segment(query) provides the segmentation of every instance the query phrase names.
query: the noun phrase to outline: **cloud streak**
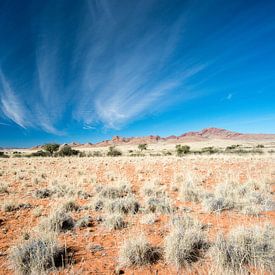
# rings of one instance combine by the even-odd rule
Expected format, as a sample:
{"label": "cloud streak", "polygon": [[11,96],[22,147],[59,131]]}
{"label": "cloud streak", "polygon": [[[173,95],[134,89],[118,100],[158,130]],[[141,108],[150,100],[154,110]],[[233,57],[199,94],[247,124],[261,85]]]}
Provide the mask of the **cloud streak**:
{"label": "cloud streak", "polygon": [[[24,129],[37,128],[52,134],[61,135],[74,123],[78,123],[81,129],[90,130],[98,127],[118,129],[138,119],[166,109],[170,105],[176,104],[197,96],[205,95],[214,90],[222,90],[223,85],[211,86],[211,80],[255,57],[254,51],[234,59],[235,54],[259,37],[274,29],[274,24],[259,25],[252,34],[243,14],[236,14],[235,19],[218,29],[223,14],[215,16],[214,21],[215,31],[212,25],[208,25],[209,11],[217,4],[214,0],[210,6],[194,1],[188,4],[183,1],[174,1],[173,5],[167,5],[167,1],[109,1],[105,0],[85,1],[56,1],[50,0],[46,2],[39,1],[24,6],[17,25],[8,30],[8,36],[1,47],[0,63],[1,68],[0,103],[3,118],[7,118]],[[12,5],[7,4],[0,23],[13,22]],[[245,40],[233,33],[237,26],[250,38]],[[230,40],[234,42],[233,47],[219,51],[222,45],[230,44]],[[1,39],[6,35],[5,30],[0,28]],[[232,95],[222,95],[230,100]],[[246,14],[253,14],[252,7]],[[19,43],[20,47],[14,41]]]}

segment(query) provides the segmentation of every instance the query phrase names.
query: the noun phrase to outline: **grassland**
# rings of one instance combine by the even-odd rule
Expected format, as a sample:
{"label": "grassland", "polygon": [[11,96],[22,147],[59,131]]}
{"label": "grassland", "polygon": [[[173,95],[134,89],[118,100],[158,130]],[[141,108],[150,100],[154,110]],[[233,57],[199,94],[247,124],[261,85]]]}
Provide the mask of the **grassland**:
{"label": "grassland", "polygon": [[[6,158],[0,159],[0,266],[1,274],[37,274],[41,273],[78,274],[216,274],[274,273],[274,238],[274,205],[275,155],[267,152],[274,144],[265,144],[263,154],[228,154],[198,155],[190,154],[183,157],[171,156],[158,156],[158,152],[163,151],[164,147],[151,146],[145,151],[146,156],[132,157],[124,153],[130,150],[139,150],[135,147],[119,148],[124,154],[119,157],[70,157]],[[166,149],[175,150],[172,145]],[[210,144],[200,144],[205,147]]]}

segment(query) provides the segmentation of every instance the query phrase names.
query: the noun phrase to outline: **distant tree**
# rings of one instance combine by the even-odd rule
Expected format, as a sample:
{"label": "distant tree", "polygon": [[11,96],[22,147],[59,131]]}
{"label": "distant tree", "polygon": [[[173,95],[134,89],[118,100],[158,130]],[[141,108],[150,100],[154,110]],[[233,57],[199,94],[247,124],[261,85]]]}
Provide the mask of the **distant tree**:
{"label": "distant tree", "polygon": [[115,146],[110,146],[109,149],[108,153],[107,151],[107,156],[118,156],[122,155],[122,152],[116,149]]}
{"label": "distant tree", "polygon": [[178,156],[181,156],[190,152],[190,146],[184,145],[176,145],[176,152]]}
{"label": "distant tree", "polygon": [[59,156],[63,157],[66,156],[74,156],[79,154],[80,152],[79,150],[75,150],[73,149],[68,145],[64,145],[56,154]]}
{"label": "distant tree", "polygon": [[140,144],[139,143],[138,148],[140,151],[147,150],[147,145],[145,142],[144,144]]}
{"label": "distant tree", "polygon": [[46,151],[50,153],[52,156],[54,152],[58,151],[58,150],[60,146],[59,144],[53,143],[49,143],[42,146],[42,148]]}

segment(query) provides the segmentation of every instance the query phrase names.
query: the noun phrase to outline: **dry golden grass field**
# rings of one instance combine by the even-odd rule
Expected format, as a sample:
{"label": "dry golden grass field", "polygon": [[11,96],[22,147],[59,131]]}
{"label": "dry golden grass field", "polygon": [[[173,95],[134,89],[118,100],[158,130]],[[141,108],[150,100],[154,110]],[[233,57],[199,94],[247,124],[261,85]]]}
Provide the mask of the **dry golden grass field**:
{"label": "dry golden grass field", "polygon": [[274,273],[275,247],[274,228],[275,222],[274,189],[275,177],[275,155],[266,153],[259,155],[248,154],[244,155],[227,154],[175,156],[115,157],[84,157],[6,158],[0,159],[0,274],[6,274],[149,274],[249,274],[270,274]]}

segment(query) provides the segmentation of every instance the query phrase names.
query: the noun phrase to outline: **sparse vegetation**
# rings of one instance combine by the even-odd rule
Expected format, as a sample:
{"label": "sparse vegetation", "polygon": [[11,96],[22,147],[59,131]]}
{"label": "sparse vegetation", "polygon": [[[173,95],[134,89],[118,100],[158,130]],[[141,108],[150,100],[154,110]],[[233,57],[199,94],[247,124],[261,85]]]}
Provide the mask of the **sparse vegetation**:
{"label": "sparse vegetation", "polygon": [[[87,150],[84,157],[55,157],[62,148],[53,153],[53,157],[37,158],[25,158],[32,150],[23,149],[21,158],[0,159],[0,180],[0,233],[4,248],[13,245],[18,237],[18,248],[37,240],[47,240],[47,236],[52,235],[56,243],[58,238],[62,252],[64,270],[58,270],[59,263],[43,264],[43,258],[36,262],[24,261],[25,274],[40,274],[78,272],[91,272],[90,267],[104,274],[112,272],[121,273],[126,272],[176,274],[202,273],[225,274],[273,274],[274,270],[271,263],[274,247],[271,232],[274,228],[267,229],[262,223],[272,221],[274,209],[273,175],[274,171],[273,156],[266,153],[262,155],[232,155],[235,150],[254,150],[258,144],[247,143],[228,149],[219,141],[212,147],[219,148],[219,153],[196,155],[191,151],[181,158],[175,157],[174,144],[164,143],[174,156],[169,157],[155,156],[162,150],[153,143],[144,158],[132,158],[127,155],[129,148],[142,155],[135,144],[119,147],[125,156],[116,158],[106,157],[108,148],[97,148],[102,154],[102,158],[92,158],[93,148]],[[0,261],[1,271],[19,273],[22,266],[20,256],[17,265],[13,262],[17,259],[5,249],[0,252]],[[68,245],[75,247],[78,254],[71,266],[66,265],[68,255],[62,249]],[[273,148],[269,143],[265,142],[264,153]],[[6,263],[9,257],[14,271],[9,270]],[[200,145],[209,146],[206,142],[193,145],[197,149]],[[246,237],[245,230],[237,228],[241,224],[248,230]],[[259,221],[259,229],[250,229]],[[221,236],[216,236],[222,230]],[[150,158],[151,153],[156,155]],[[146,232],[146,237],[141,231]]]}

